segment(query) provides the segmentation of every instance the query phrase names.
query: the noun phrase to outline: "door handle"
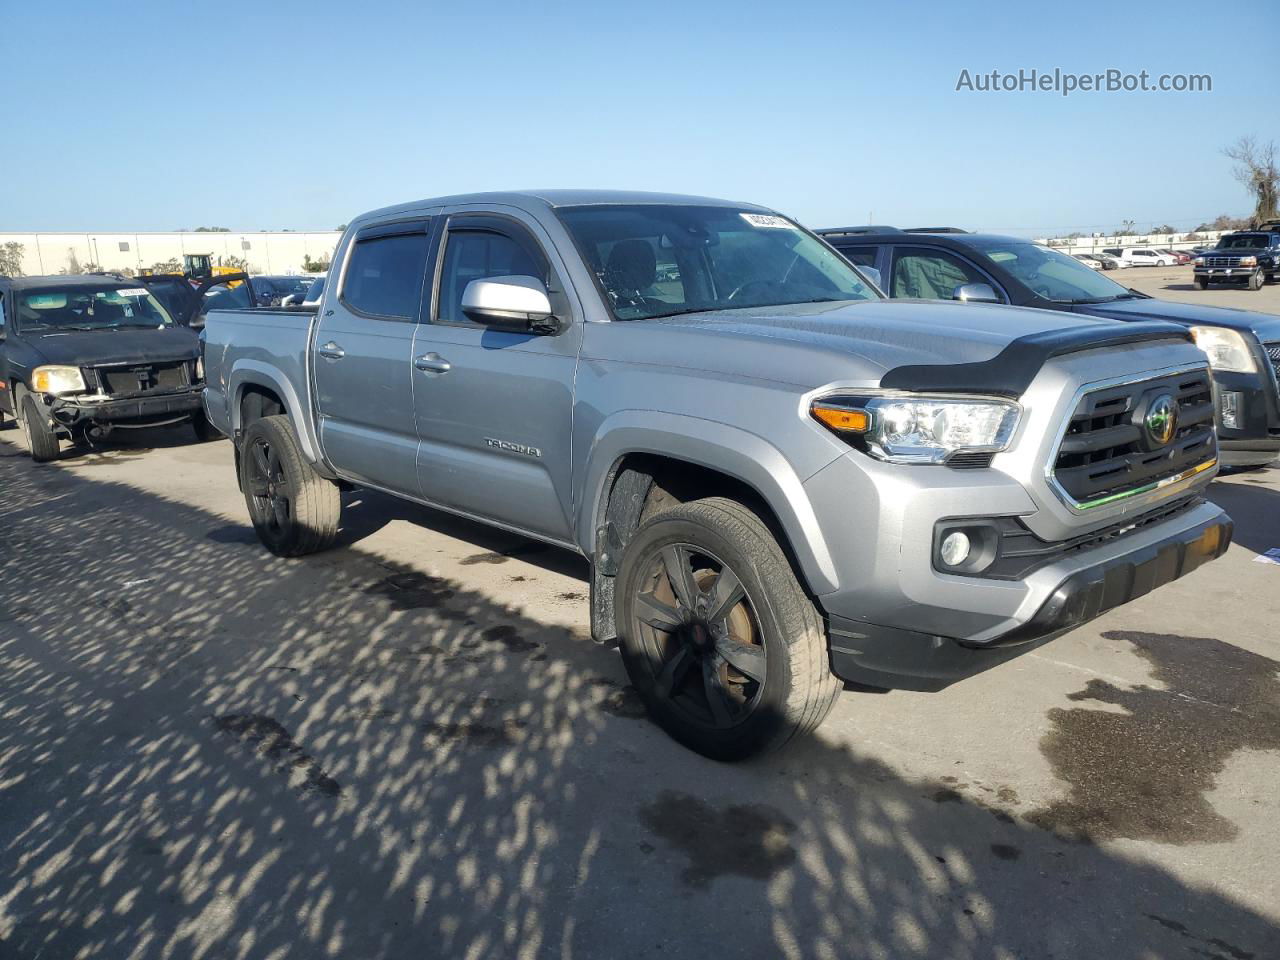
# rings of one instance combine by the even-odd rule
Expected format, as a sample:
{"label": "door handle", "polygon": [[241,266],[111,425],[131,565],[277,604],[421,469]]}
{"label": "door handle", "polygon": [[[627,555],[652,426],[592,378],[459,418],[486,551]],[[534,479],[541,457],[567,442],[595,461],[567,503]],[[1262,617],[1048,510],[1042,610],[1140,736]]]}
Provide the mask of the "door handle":
{"label": "door handle", "polygon": [[337,360],[345,357],[345,352],[339,345],[332,341],[330,341],[320,346],[317,351],[321,357],[332,360]]}
{"label": "door handle", "polygon": [[436,353],[432,352],[415,359],[414,364],[415,368],[423,372],[446,373],[451,369],[451,364],[446,360]]}

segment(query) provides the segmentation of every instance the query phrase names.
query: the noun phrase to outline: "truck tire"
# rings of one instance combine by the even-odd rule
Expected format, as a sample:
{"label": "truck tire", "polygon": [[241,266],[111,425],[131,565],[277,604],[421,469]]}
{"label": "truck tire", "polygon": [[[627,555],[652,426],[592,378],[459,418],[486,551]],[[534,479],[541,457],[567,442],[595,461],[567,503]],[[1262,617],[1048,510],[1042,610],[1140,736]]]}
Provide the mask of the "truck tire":
{"label": "truck tire", "polygon": [[842,686],[830,671],[822,618],[798,581],[783,550],[759,517],[739,503],[721,497],[680,504],[649,519],[637,530],[623,550],[617,584],[617,629],[623,659],[631,681],[654,719],[673,738],[701,754],[719,760],[740,760],[779,748],[795,736],[813,731],[829,712]]}
{"label": "truck tire", "polygon": [[1197,286],[1200,290],[1204,290],[1208,289],[1209,285],[1209,280],[1202,278],[1196,278],[1195,281]]}
{"label": "truck tire", "polygon": [[203,409],[199,409],[192,415],[191,424],[197,443],[203,443],[222,438],[222,435],[209,421]]}
{"label": "truck tire", "polygon": [[1266,276],[1263,270],[1257,270],[1250,277],[1248,281],[1249,289],[1256,291],[1261,289],[1265,282]]}
{"label": "truck tire", "polygon": [[240,459],[241,486],[255,531],[268,550],[281,557],[295,557],[318,552],[331,546],[337,534],[341,510],[340,491],[334,483],[320,476],[302,455],[288,416],[275,415],[255,420],[245,432]]}
{"label": "truck tire", "polygon": [[22,397],[20,421],[32,460],[38,464],[58,460],[60,453],[59,440],[37,400],[28,393]]}

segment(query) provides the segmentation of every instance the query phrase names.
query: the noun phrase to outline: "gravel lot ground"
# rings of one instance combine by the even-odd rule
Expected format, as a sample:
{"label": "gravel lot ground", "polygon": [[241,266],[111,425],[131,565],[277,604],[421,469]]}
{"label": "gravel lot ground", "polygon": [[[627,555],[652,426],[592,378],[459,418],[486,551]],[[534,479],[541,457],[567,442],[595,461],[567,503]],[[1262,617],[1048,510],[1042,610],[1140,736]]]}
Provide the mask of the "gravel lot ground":
{"label": "gravel lot ground", "polygon": [[[616,653],[587,638],[585,564],[569,554],[380,496],[350,493],[340,548],[299,562],[273,559],[255,543],[234,481],[230,443],[188,445],[186,428],[137,434],[131,444],[34,467],[14,430],[0,432],[0,958],[505,957],[1205,958],[1255,960],[1280,956],[1280,567],[1253,561],[1280,541],[1280,469],[1222,477],[1211,492],[1236,518],[1238,539],[1223,559],[1029,655],[939,694],[846,692],[818,736],[781,755],[737,767],[712,764],[676,746],[640,715]],[[1122,282],[1176,297],[1180,277],[1130,269]],[[1272,287],[1260,294],[1185,291],[1195,301],[1280,299]]]}

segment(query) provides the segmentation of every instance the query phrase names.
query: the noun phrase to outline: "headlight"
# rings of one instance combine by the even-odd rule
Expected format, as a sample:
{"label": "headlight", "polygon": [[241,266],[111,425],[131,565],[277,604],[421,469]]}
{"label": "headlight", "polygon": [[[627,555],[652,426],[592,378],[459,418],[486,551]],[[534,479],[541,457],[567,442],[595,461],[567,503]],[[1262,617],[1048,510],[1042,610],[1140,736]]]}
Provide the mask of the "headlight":
{"label": "headlight", "polygon": [[1244,256],[1239,259],[1238,265],[1241,267],[1252,267],[1257,265],[1257,256]]}
{"label": "headlight", "polygon": [[35,368],[32,378],[32,385],[35,392],[56,395],[84,391],[86,387],[80,369],[72,366],[48,365]]}
{"label": "headlight", "polygon": [[204,381],[204,366],[202,357],[197,357],[196,362],[196,377],[197,381]]}
{"label": "headlight", "polygon": [[1192,326],[1190,331],[1198,347],[1208,356],[1211,367],[1215,370],[1230,372],[1253,373],[1258,369],[1248,343],[1241,333],[1227,328],[1208,326]]}
{"label": "headlight", "polygon": [[1197,256],[1192,259],[1194,259],[1194,265],[1204,265],[1204,256]]}
{"label": "headlight", "polygon": [[1008,447],[1020,416],[1020,407],[1011,401],[917,396],[831,396],[815,400],[810,411],[817,420],[837,433],[859,439],[867,453],[886,462],[941,464],[957,454],[1000,452]]}

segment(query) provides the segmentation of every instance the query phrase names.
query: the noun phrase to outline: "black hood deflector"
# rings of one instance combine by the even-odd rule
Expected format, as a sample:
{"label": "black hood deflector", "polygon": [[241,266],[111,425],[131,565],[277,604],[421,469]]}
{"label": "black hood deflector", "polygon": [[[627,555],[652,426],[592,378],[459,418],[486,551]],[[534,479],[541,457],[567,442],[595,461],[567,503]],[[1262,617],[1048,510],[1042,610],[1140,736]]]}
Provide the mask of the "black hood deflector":
{"label": "black hood deflector", "polygon": [[940,392],[1018,397],[1024,393],[1046,362],[1051,358],[1068,354],[1144,341],[1163,340],[1193,342],[1189,329],[1164,322],[1129,322],[1113,326],[1081,327],[1043,331],[1022,337],[1011,342],[995,356],[983,361],[954,364],[923,364],[902,366],[888,370],[881,379],[881,388],[916,392]]}

